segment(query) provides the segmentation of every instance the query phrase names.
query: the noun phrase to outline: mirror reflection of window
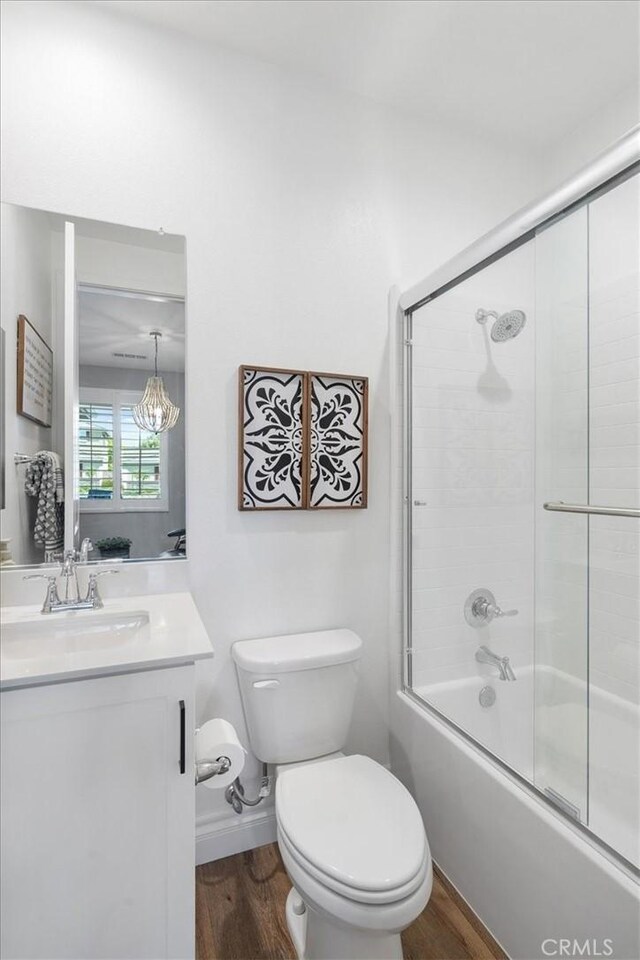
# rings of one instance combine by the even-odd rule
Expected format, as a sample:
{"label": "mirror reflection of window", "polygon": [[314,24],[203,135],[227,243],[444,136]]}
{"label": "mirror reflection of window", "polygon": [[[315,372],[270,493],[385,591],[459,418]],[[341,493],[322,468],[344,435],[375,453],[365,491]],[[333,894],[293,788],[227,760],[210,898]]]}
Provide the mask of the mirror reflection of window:
{"label": "mirror reflection of window", "polygon": [[140,395],[131,391],[117,391],[81,388],[78,419],[79,491],[81,510],[141,510],[145,509],[168,510],[168,435],[142,431],[134,422],[132,410]]}

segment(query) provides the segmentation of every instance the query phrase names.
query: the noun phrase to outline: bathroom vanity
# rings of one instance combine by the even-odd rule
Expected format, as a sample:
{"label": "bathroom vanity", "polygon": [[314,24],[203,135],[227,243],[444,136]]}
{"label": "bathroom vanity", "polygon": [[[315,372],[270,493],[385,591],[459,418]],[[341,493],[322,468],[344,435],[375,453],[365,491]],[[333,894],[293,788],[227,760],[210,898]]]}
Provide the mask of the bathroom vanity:
{"label": "bathroom vanity", "polygon": [[41,615],[39,606],[4,607],[0,660],[2,751],[2,913],[1,954],[6,957],[135,958],[193,957],[194,953],[194,677],[196,660],[212,656],[211,644],[189,593],[109,599],[103,610]]}

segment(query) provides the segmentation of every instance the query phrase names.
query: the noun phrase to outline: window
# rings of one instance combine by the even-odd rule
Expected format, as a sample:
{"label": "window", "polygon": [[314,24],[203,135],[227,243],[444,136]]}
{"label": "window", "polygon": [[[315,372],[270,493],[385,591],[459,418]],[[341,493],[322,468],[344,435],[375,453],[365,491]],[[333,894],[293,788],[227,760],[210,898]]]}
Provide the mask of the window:
{"label": "window", "polygon": [[140,430],[133,420],[132,409],[141,394],[124,391],[80,388],[78,431],[78,474],[80,506],[83,511],[103,512],[122,511],[168,511],[167,466],[167,434],[156,435]]}

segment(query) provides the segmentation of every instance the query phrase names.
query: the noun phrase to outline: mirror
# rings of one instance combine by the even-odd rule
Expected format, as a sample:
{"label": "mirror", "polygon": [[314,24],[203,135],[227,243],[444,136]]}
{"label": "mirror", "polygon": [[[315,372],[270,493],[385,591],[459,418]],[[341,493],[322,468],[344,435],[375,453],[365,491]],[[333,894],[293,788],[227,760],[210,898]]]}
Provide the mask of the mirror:
{"label": "mirror", "polygon": [[185,411],[185,239],[175,235],[62,216],[2,203],[2,328],[5,334],[3,421],[5,499],[2,508],[1,566],[49,564],[63,549],[78,548],[86,538],[94,545],[89,561],[174,559],[186,556]]}

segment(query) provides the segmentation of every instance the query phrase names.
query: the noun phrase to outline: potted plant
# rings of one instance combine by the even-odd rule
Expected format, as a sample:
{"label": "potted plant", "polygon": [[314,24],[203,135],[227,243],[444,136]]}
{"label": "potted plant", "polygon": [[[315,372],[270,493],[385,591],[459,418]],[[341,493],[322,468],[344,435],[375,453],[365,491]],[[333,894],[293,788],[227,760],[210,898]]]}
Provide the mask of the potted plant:
{"label": "potted plant", "polygon": [[96,546],[100,553],[101,558],[106,559],[122,558],[127,560],[130,556],[130,549],[132,541],[125,537],[111,537],[101,539],[96,541]]}

